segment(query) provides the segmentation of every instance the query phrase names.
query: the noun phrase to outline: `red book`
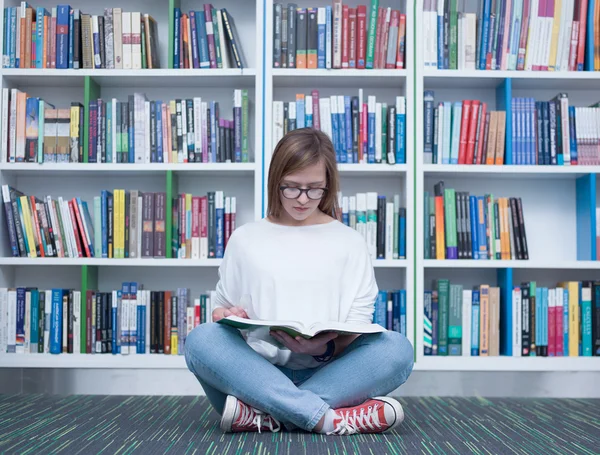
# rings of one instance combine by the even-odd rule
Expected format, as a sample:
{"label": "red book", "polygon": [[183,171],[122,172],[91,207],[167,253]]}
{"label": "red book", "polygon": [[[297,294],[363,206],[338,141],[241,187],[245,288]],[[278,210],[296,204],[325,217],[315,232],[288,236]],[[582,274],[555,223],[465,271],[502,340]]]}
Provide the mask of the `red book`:
{"label": "red book", "polygon": [[398,35],[397,54],[396,61],[396,68],[401,69],[405,69],[404,58],[405,54],[406,32],[406,14],[400,14],[399,26]]}
{"label": "red book", "polygon": [[200,196],[193,196],[192,199],[192,259],[199,259],[200,249]]}
{"label": "red book", "polygon": [[349,8],[349,57],[348,55],[349,63],[349,68],[356,68],[356,61],[357,39],[357,12],[356,8]]}
{"label": "red book", "polygon": [[365,69],[366,57],[366,39],[367,23],[366,16],[367,14],[366,9],[366,5],[358,5],[357,10],[357,69]]}
{"label": "red book", "polygon": [[379,51],[380,68],[386,68],[386,61],[388,45],[390,24],[391,20],[391,8],[384,8],[383,16],[384,16],[382,24],[381,41]]}
{"label": "red book", "polygon": [[477,153],[476,158],[476,164],[481,164],[482,160],[483,147],[485,136],[485,125],[487,110],[487,103],[482,103],[482,108],[481,112],[479,138]]}
{"label": "red book", "polygon": [[381,69],[380,55],[380,51],[382,36],[382,31],[384,26],[385,20],[385,10],[383,7],[379,7],[378,10],[376,32],[376,39],[374,53],[374,66],[373,64],[374,69]]}
{"label": "red book", "polygon": [[459,145],[458,164],[466,164],[467,145],[468,135],[468,127],[470,118],[470,114],[471,100],[463,100],[462,108],[461,129],[460,127]]}
{"label": "red book", "polygon": [[67,206],[71,220],[72,228],[73,226],[73,231],[75,238],[75,244],[78,256],[79,257],[83,257],[81,239],[79,232],[78,225],[76,217],[74,210],[74,206],[72,201],[68,201]]}
{"label": "red book", "polygon": [[[397,48],[398,44],[398,39],[393,43],[389,43],[388,39],[388,46],[391,44],[393,47],[394,62],[388,62],[387,58],[388,52],[384,53],[384,61],[386,69],[392,69],[396,68],[396,61],[395,61],[398,50]],[[397,10],[392,10],[390,19],[388,35],[391,30],[395,29],[399,31],[400,12]]]}
{"label": "red book", "polygon": [[342,9],[342,68],[349,68],[349,33],[350,29],[349,22],[349,8],[347,4],[343,4]]}
{"label": "red book", "polygon": [[479,115],[479,110],[480,100],[472,100],[471,103],[470,114],[468,126],[467,143],[466,159],[465,164],[473,164],[474,160],[475,144],[475,140],[477,128],[477,124]]}
{"label": "red book", "polygon": [[[582,0],[579,2],[579,18],[574,17],[574,22],[578,21],[579,30],[579,34],[577,42],[577,57],[576,61],[577,67],[581,66],[583,70],[585,52],[586,30],[586,25],[588,6],[588,0]],[[575,71],[577,68],[573,68]],[[596,70],[598,68],[593,68]]]}
{"label": "red book", "polygon": [[367,158],[366,154],[368,141],[368,104],[363,102],[363,108],[361,125],[362,139],[362,150],[360,158],[360,162],[366,162]]}
{"label": "red book", "polygon": [[224,247],[226,248],[228,242],[232,232],[231,227],[231,199],[226,197],[225,202],[224,225]]}
{"label": "red book", "polygon": [[[563,342],[563,332],[564,330],[563,325],[564,323],[563,306],[556,306],[555,316],[555,355],[561,357],[564,355]],[[563,293],[562,289],[558,288],[556,293]],[[557,301],[565,300],[557,295]],[[568,301],[563,301],[563,305],[568,305]]]}
{"label": "red book", "polygon": [[556,356],[556,344],[557,340],[556,327],[556,317],[557,309],[555,299],[551,297],[549,298],[548,313],[548,339],[547,356]]}

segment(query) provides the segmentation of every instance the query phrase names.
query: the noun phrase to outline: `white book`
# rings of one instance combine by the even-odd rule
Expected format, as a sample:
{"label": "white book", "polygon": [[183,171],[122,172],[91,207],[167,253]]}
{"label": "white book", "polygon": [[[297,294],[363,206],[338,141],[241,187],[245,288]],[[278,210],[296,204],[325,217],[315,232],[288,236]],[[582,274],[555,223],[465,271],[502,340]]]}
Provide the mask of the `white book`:
{"label": "white book", "polygon": [[378,194],[377,192],[367,192],[366,196],[367,198],[367,242],[369,251],[372,259],[377,259],[377,222]]}
{"label": "white book", "polygon": [[131,12],[131,47],[132,65],[132,69],[142,69],[141,31],[141,12]]}
{"label": "white book", "polygon": [[305,116],[309,116],[309,114],[312,118],[313,113],[312,96],[313,95],[306,95],[305,98]]}
{"label": "white book", "polygon": [[1,288],[0,291],[0,354],[3,354],[7,352],[8,342],[8,328],[9,324],[8,317],[8,288]]}
{"label": "white book", "polygon": [[9,125],[10,98],[9,93],[10,93],[8,88],[2,88],[2,128],[1,132],[2,142],[1,156],[0,158],[2,163],[8,163],[8,151],[9,143],[8,139],[9,137],[8,133]]}
{"label": "white book", "polygon": [[71,234],[72,230],[70,224],[70,217],[68,218],[65,217],[65,213],[63,199],[62,197],[58,197],[57,204],[58,202],[57,210],[59,210],[63,222],[65,237],[63,240],[65,252],[65,257],[69,257],[71,258],[75,257],[72,247],[71,240]]}
{"label": "white book", "polygon": [[444,153],[444,146],[443,148],[444,143],[443,139],[444,129],[444,105],[441,101],[438,105],[438,120],[436,124],[436,133],[438,147],[437,160],[437,164],[442,164],[442,157]]}
{"label": "white book", "polygon": [[297,118],[296,105],[296,103],[292,102],[290,104],[289,102],[288,117],[290,121],[292,121],[296,122]]}
{"label": "white book", "polygon": [[[553,70],[556,71],[560,71],[562,58],[563,56],[564,44],[567,40],[565,39],[565,35],[568,21],[565,17],[568,4],[568,0],[562,0],[560,12],[556,11],[558,9],[555,4],[555,12],[558,13],[560,18],[559,29],[557,37],[557,44],[556,51],[555,64]],[[570,35],[569,37],[569,43],[570,41]]]}
{"label": "white book", "polygon": [[356,324],[333,321],[321,322],[314,323],[307,326],[298,321],[276,320],[263,320],[242,318],[232,315],[218,321],[218,323],[245,330],[254,330],[267,327],[271,330],[282,330],[294,337],[301,336],[308,339],[317,335],[322,332],[333,331],[342,335],[345,334],[381,333],[387,330],[379,324]]}
{"label": "white book", "polygon": [[473,13],[468,13],[464,16],[463,23],[465,32],[464,51],[464,64],[466,70],[475,70],[476,62],[476,37],[477,33],[476,20],[476,15]]}
{"label": "white book", "polygon": [[332,39],[333,43],[333,68],[338,69],[342,67],[341,63],[342,59],[342,0],[333,0],[332,17],[332,26],[333,34]]}
{"label": "white book", "polygon": [[283,101],[273,101],[273,131],[272,129],[273,136],[272,151],[274,151],[277,145],[283,136]]}
{"label": "white book", "polygon": [[349,216],[349,198],[346,196],[341,196],[341,204],[339,204],[342,210],[342,216]]}
{"label": "white book", "polygon": [[17,133],[17,96],[21,91],[17,89],[11,89],[10,110],[10,118],[9,122],[10,128],[9,161],[14,162],[19,160],[23,161],[24,157],[24,152],[17,157],[18,153],[17,152],[16,131]]}
{"label": "white book", "polygon": [[331,98],[319,98],[319,110],[321,125],[321,131],[328,135],[331,140],[332,138],[332,132],[331,111],[332,113]]}
{"label": "white book", "polygon": [[471,354],[472,309],[472,290],[468,289],[463,289],[462,312],[462,356],[470,356]]}
{"label": "white book", "polygon": [[73,294],[73,354],[81,354],[81,291],[74,291]]}
{"label": "white book", "polygon": [[52,303],[52,290],[46,290],[45,293],[44,321],[44,341],[43,352],[46,354],[50,353],[50,329],[51,325]]}
{"label": "white book", "polygon": [[182,99],[180,103],[181,114],[182,136],[182,152],[179,157],[179,162],[182,163],[188,162],[188,141],[189,135],[188,137],[187,118],[187,111],[186,100]]}
{"label": "white book", "polygon": [[376,103],[375,108],[375,163],[382,163],[382,103]]}
{"label": "white book", "polygon": [[122,8],[113,8],[113,24],[114,46],[114,57],[115,63],[114,65],[115,69],[123,69],[123,42],[122,40],[123,36],[122,23]]}
{"label": "white book", "polygon": [[129,311],[129,354],[137,354],[137,344],[136,342],[138,334],[137,331],[137,315],[138,309],[137,290],[135,294],[133,291],[133,287],[130,288]]}
{"label": "white book", "polygon": [[16,353],[16,332],[17,310],[17,298],[15,289],[8,289],[8,302],[7,317],[8,321],[7,340],[7,353]]}
{"label": "white book", "polygon": [[126,355],[130,354],[129,343],[129,336],[130,324],[129,320],[130,316],[129,294],[122,293],[120,312],[121,344],[121,354]]}
{"label": "white book", "polygon": [[521,357],[522,353],[522,297],[520,288],[516,288],[518,289],[513,290],[512,298],[513,308],[513,356],[517,357]]}
{"label": "white book", "polygon": [[367,203],[367,197],[366,193],[357,193],[356,198],[356,203],[357,205],[356,209],[357,215],[357,219],[356,230],[361,234],[363,238],[367,241],[367,225],[366,221]]}
{"label": "white book", "polygon": [[399,259],[399,222],[400,200],[400,194],[395,194],[393,198],[393,212],[394,222],[393,245],[393,259]]}
{"label": "white book", "polygon": [[394,202],[386,202],[386,216],[385,239],[385,259],[393,259],[394,248],[394,222],[396,218],[394,216]]}
{"label": "white book", "polygon": [[122,40],[123,62],[123,69],[132,69],[133,63],[132,36],[132,12],[122,12]]}
{"label": "white book", "polygon": [[534,64],[535,60],[536,49],[534,49],[534,40],[537,35],[538,21],[538,5],[539,0],[531,0],[529,13],[530,15],[528,32],[527,41],[527,46],[525,56],[525,62],[524,69],[527,71],[531,71]]}
{"label": "white book", "polygon": [[148,151],[145,147],[146,114],[145,107],[147,102],[145,94],[137,92],[134,95],[134,133],[135,163],[138,164],[146,162],[146,163],[150,162],[148,158]]}
{"label": "white book", "polygon": [[464,13],[459,11],[457,14],[457,58],[456,56],[457,68],[459,70],[464,70],[465,66],[464,51],[465,51],[464,42],[465,40]]}

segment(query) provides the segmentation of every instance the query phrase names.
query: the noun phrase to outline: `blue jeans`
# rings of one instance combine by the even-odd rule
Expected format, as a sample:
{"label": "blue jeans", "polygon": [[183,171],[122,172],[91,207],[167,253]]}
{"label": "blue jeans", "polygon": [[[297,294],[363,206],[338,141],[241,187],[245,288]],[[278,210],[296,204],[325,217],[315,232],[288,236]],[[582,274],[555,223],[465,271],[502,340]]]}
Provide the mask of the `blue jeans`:
{"label": "blue jeans", "polygon": [[362,335],[353,341],[342,353],[317,368],[300,370],[293,370],[270,363],[247,344],[238,329],[216,323],[206,323],[198,326],[187,336],[184,350],[187,366],[198,379],[215,411],[221,415],[227,395],[232,395],[244,402],[274,417],[289,429],[296,427],[311,431],[329,408],[337,408],[358,405],[370,397],[387,395],[406,381],[413,369],[413,347],[406,337],[398,332],[388,331],[383,333]]}

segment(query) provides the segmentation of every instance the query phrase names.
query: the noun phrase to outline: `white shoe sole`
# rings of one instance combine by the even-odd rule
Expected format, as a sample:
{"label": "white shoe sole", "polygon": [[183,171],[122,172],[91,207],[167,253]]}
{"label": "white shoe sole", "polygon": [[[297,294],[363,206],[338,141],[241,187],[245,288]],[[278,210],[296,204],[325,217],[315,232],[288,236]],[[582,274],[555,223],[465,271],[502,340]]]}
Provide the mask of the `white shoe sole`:
{"label": "white shoe sole", "polygon": [[225,404],[220,424],[220,427],[223,432],[231,432],[232,425],[234,421],[238,406],[238,399],[232,395],[228,395]]}
{"label": "white shoe sole", "polygon": [[372,399],[383,401],[390,405],[394,410],[396,419],[394,423],[387,429],[383,433],[389,432],[398,426],[403,422],[404,418],[404,414],[403,409],[400,403],[396,400],[392,398],[388,397],[375,397]]}

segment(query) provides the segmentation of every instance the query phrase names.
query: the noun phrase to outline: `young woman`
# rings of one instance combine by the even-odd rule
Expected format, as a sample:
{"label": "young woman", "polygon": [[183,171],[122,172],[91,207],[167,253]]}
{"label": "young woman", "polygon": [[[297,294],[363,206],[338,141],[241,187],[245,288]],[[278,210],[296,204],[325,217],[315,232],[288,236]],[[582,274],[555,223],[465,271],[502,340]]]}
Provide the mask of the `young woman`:
{"label": "young woman", "polygon": [[237,228],[230,238],[219,272],[213,322],[197,326],[186,338],[185,356],[188,367],[196,376],[215,410],[221,415],[221,429],[226,432],[280,430],[282,424],[289,430],[296,428],[327,434],[371,433],[389,431],[404,420],[403,407],[395,400],[385,396],[405,382],[413,369],[413,346],[402,334],[390,331],[375,334],[338,336],[329,332],[308,339],[294,338],[281,331],[256,330],[244,331],[214,322],[230,315],[256,319],[300,321],[307,325],[320,321],[334,321],[361,324],[371,324],[378,288],[366,242],[358,232],[335,219],[339,179],[333,145],[325,134],[310,127],[289,132],[278,144],[273,154],[268,177],[268,217]]}

